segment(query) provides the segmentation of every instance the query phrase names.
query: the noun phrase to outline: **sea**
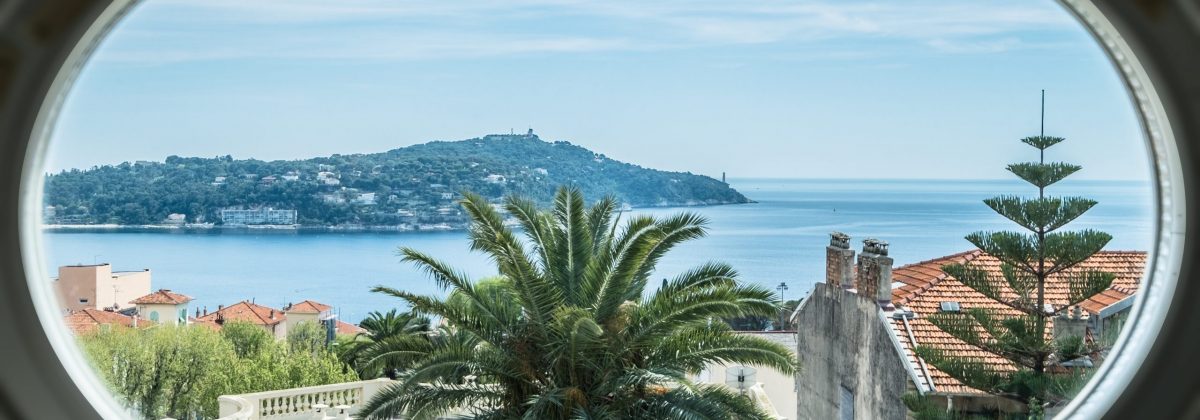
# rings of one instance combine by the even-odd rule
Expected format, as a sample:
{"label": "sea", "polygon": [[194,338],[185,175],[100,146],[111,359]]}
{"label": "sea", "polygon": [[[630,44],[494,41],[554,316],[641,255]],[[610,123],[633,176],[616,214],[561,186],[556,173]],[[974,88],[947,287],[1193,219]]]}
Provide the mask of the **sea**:
{"label": "sea", "polygon": [[[190,307],[210,310],[244,300],[278,308],[307,298],[333,306],[342,320],[356,323],[372,312],[406,307],[398,299],[369,291],[377,284],[421,294],[445,295],[428,276],[399,260],[397,249],[411,247],[447,262],[476,278],[497,274],[487,256],[470,251],[465,232],[325,232],[260,230],[246,231],[213,229],[206,231],[58,231],[42,233],[42,261],[48,277],[56,275],[58,265],[108,263],[116,270],[151,270],[154,289],[165,288],[193,297]],[[1018,180],[855,180],[731,179],[729,184],[756,203],[700,207],[635,209],[625,213],[665,216],[680,212],[695,212],[709,219],[707,236],[679,246],[663,258],[652,276],[666,279],[706,261],[724,261],[737,269],[743,281],[761,284],[780,292],[785,300],[805,296],[824,276],[824,255],[830,232],[839,231],[852,235],[852,244],[860,248],[862,239],[875,238],[888,242],[897,267],[972,249],[963,236],[978,230],[1016,230],[1018,226],[991,211],[981,200],[999,194],[1035,195],[1037,190]],[[1098,205],[1064,229],[1099,229],[1114,236],[1107,250],[1150,250],[1154,240],[1155,210],[1151,183],[1135,181],[1065,181],[1049,188],[1050,195],[1080,195],[1099,201]]]}

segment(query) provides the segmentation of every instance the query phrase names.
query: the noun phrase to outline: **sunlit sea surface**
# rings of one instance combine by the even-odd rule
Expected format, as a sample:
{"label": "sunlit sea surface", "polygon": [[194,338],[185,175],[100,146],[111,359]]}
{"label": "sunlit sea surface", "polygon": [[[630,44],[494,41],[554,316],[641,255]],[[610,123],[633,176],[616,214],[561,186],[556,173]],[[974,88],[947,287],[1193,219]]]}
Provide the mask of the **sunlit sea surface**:
{"label": "sunlit sea surface", "polygon": [[[358,322],[370,311],[402,307],[398,300],[368,291],[372,286],[383,285],[425,294],[444,294],[427,276],[400,262],[395,253],[399,246],[416,248],[455,265],[475,278],[497,273],[484,255],[470,252],[464,232],[389,233],[244,232],[215,230],[208,232],[58,232],[43,234],[44,266],[53,277],[61,264],[108,262],[117,270],[152,269],[153,287],[170,289],[193,297],[192,310],[248,300],[278,308],[307,298],[334,306],[344,321]],[[998,194],[1036,195],[1036,190],[1019,181],[734,179],[731,185],[758,203],[709,207],[636,209],[632,213],[666,215],[682,211],[698,212],[710,220],[708,236],[677,248],[662,259],[654,278],[666,278],[706,261],[717,260],[732,264],[746,281],[776,287],[781,281],[789,286],[783,297],[790,300],[805,295],[824,275],[824,253],[831,230],[849,233],[858,249],[862,238],[873,237],[887,241],[898,266],[972,249],[962,237],[976,230],[1015,229],[1015,225],[988,209],[980,200]],[[1115,236],[1108,250],[1150,250],[1153,242],[1154,209],[1150,184],[1122,181],[1078,181],[1052,186],[1050,195],[1084,195],[1100,203],[1066,229],[1100,229]]]}

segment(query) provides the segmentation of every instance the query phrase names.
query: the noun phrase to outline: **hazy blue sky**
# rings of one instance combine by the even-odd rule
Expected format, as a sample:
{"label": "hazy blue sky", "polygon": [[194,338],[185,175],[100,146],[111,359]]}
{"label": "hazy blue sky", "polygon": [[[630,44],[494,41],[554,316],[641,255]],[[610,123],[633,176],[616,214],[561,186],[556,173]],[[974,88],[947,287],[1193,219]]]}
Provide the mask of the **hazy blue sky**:
{"label": "hazy blue sky", "polygon": [[736,177],[1002,178],[1005,163],[1036,157],[1016,139],[1038,133],[1038,89],[1048,89],[1047,133],[1069,138],[1049,155],[1084,165],[1080,178],[1145,179],[1145,153],[1137,121],[1121,83],[1100,48],[1064,10],[1050,0],[962,1],[654,1],[497,0],[493,1],[344,1],[144,0],[101,46],[69,97],[54,140],[51,170],[133,160],[160,160],[169,155],[292,159],[339,153],[375,152],[436,139],[452,140],[531,127],[546,140],[567,140],[621,160],[657,168]]}

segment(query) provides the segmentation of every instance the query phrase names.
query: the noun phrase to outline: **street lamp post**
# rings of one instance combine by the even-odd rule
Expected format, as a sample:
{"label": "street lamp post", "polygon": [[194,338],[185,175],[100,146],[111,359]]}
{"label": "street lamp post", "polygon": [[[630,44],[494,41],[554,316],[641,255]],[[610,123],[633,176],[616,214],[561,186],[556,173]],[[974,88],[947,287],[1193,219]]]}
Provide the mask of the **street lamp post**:
{"label": "street lamp post", "polygon": [[780,321],[779,325],[778,330],[784,330],[786,326],[785,315],[785,307],[782,305],[787,302],[784,298],[784,292],[788,290],[788,286],[785,282],[781,282],[775,287],[779,292],[780,302],[781,300],[780,315]]}

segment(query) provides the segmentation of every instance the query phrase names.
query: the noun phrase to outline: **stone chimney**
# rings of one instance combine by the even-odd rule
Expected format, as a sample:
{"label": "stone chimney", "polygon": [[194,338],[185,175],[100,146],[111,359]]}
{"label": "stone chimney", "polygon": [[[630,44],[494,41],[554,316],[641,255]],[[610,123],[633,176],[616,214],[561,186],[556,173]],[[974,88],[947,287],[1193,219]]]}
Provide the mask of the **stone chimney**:
{"label": "stone chimney", "polygon": [[1053,320],[1053,336],[1055,340],[1066,337],[1071,336],[1083,338],[1086,337],[1087,328],[1089,320],[1083,316],[1080,306],[1076,306],[1063,312]]}
{"label": "stone chimney", "polygon": [[863,240],[864,247],[857,261],[857,277],[856,286],[860,295],[874,299],[886,310],[895,309],[891,302],[892,294],[892,268],[893,260],[888,256],[888,242],[871,238]]}
{"label": "stone chimney", "polygon": [[826,284],[830,287],[836,287],[844,289],[849,289],[854,288],[853,267],[855,253],[849,246],[850,236],[844,233],[835,231],[830,234],[830,243],[827,247],[826,268]]}

